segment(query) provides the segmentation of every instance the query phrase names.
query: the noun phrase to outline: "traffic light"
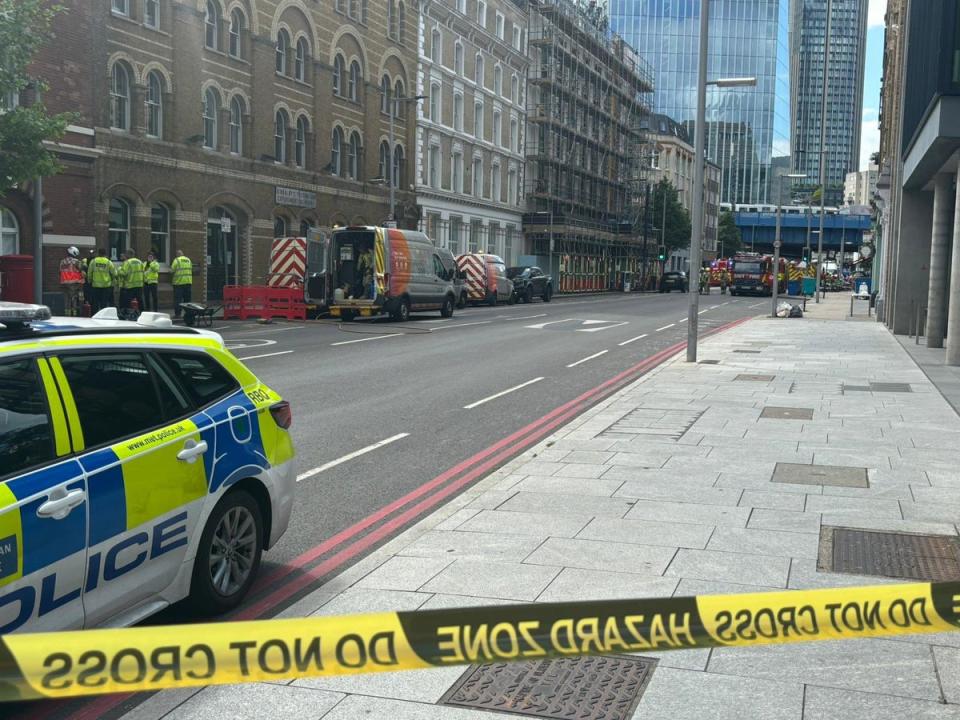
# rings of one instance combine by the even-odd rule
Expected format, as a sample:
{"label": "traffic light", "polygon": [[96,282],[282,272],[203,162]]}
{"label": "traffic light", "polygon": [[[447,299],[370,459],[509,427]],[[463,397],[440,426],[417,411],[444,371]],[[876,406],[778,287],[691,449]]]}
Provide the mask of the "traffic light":
{"label": "traffic light", "polygon": [[665,244],[658,247],[658,260],[662,262],[667,259],[667,253]]}
{"label": "traffic light", "polygon": [[810,261],[810,254],[808,250],[806,249],[805,248],[802,254],[802,259],[804,263],[809,263]]}

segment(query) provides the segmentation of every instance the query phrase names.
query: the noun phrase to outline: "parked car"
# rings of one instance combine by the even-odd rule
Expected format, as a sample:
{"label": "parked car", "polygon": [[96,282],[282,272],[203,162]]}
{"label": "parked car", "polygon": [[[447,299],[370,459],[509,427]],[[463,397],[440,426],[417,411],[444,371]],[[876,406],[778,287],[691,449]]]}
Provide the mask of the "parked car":
{"label": "parked car", "polygon": [[513,296],[515,300],[531,303],[534,297],[541,297],[544,302],[550,302],[554,291],[551,277],[545,274],[539,267],[529,266],[509,267],[506,272],[507,277],[513,282]]}
{"label": "parked car", "polygon": [[496,305],[498,301],[514,302],[513,289],[513,282],[507,278],[505,262],[499,256],[485,253],[468,253],[457,257],[457,267],[465,277],[466,301],[472,304],[485,303],[492,305]]}
{"label": "parked car", "polygon": [[664,293],[670,292],[674,290],[678,290],[684,293],[688,291],[688,283],[686,273],[671,271],[663,274],[660,281],[659,292]]}

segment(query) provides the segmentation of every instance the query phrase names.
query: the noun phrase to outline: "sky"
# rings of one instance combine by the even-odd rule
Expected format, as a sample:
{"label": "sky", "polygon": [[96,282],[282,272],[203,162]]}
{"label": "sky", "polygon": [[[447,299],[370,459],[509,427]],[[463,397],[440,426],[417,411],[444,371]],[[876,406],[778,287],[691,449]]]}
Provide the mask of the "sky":
{"label": "sky", "polygon": [[861,171],[867,169],[871,154],[879,150],[880,134],[878,124],[878,115],[883,58],[884,16],[886,10],[887,0],[869,0],[868,22],[861,141],[860,164]]}

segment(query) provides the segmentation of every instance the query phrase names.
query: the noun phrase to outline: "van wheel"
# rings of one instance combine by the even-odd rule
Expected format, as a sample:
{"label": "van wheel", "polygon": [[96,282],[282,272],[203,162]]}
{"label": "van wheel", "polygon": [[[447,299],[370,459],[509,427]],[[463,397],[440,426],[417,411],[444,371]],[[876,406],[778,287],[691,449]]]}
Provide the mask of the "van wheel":
{"label": "van wheel", "polygon": [[402,298],[396,308],[391,314],[391,318],[396,321],[405,322],[409,320],[410,314],[410,309],[409,300],[406,298]]}
{"label": "van wheel", "polygon": [[440,313],[442,318],[449,318],[453,316],[454,312],[454,302],[452,296],[449,295],[445,297]]}
{"label": "van wheel", "polygon": [[460,296],[456,306],[458,309],[462,309],[466,306],[467,302],[467,294],[463,291]]}
{"label": "van wheel", "polygon": [[552,286],[550,285],[546,285],[542,300],[546,303],[548,303],[551,301],[553,293]]}
{"label": "van wheel", "polygon": [[498,295],[495,290],[488,299],[488,305],[492,307],[496,306],[498,302]]}
{"label": "van wheel", "polygon": [[244,490],[235,490],[224,496],[211,513],[200,539],[194,566],[188,603],[198,612],[205,615],[221,614],[235,608],[240,604],[253,582],[258,571],[264,544],[264,531],[260,508],[254,498]]}

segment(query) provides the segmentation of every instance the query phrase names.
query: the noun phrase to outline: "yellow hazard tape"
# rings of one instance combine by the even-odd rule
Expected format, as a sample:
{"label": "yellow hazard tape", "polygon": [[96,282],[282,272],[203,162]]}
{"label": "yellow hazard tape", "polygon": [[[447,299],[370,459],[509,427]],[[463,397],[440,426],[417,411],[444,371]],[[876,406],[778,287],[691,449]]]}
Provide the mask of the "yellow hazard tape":
{"label": "yellow hazard tape", "polygon": [[960,628],[960,583],[920,583],[851,588],[675,598],[534,604],[345,616],[38,634],[8,635],[0,638],[0,700],[51,698],[293,678],[368,673],[487,662],[513,661],[570,655],[587,655],[860,638],[949,631]]}

